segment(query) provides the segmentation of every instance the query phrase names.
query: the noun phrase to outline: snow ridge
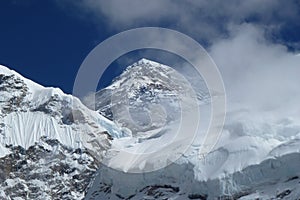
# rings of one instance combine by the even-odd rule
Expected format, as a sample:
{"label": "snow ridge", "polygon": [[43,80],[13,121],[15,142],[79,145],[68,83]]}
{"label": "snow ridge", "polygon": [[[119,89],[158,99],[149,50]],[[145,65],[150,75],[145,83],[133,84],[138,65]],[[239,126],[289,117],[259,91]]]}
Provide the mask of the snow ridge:
{"label": "snow ridge", "polygon": [[75,96],[64,94],[59,88],[46,88],[23,77],[19,74],[3,66],[0,66],[0,111],[0,150],[1,148],[0,157],[5,155],[10,151],[5,149],[6,145],[22,146],[23,148],[27,148],[38,142],[41,137],[46,136],[52,139],[58,139],[62,144],[72,148],[76,148],[83,146],[91,150],[100,160],[105,150],[110,146],[110,142],[108,134],[116,135],[121,133],[118,127],[112,122],[94,111],[87,109]]}

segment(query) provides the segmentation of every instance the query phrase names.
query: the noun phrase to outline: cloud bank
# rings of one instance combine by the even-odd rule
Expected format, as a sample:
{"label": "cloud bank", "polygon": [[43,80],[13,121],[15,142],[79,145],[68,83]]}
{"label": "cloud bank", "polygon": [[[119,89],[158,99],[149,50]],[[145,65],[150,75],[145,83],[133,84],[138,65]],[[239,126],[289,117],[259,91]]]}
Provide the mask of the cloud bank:
{"label": "cloud bank", "polygon": [[280,44],[274,44],[265,39],[263,30],[255,26],[246,24],[232,28],[229,38],[221,40],[213,44],[210,48],[210,54],[218,65],[223,77],[227,92],[228,101],[230,109],[246,109],[260,111],[284,113],[299,115],[300,111],[297,107],[297,103],[300,99],[300,91],[299,87],[300,83],[298,76],[300,73],[300,58],[295,54],[288,51],[286,47]]}
{"label": "cloud bank", "polygon": [[92,0],[78,1],[65,0],[57,2],[61,5],[70,5],[78,9],[77,15],[87,14],[88,18],[96,23],[100,21],[105,23],[113,30],[119,31],[142,26],[159,26],[172,28],[185,33],[203,42],[211,43],[216,39],[222,37],[226,37],[229,33],[228,27],[232,25],[236,25],[244,23],[249,23],[261,26],[266,30],[269,38],[283,42],[281,36],[282,31],[288,27],[291,34],[298,34],[291,28],[296,26],[300,28],[298,20],[300,16],[300,3],[296,0],[285,1],[275,0],[257,0],[247,1],[233,0],[225,1],[213,0],[209,1],[201,0],[196,1],[192,0],[179,1],[173,0],[108,0]]}

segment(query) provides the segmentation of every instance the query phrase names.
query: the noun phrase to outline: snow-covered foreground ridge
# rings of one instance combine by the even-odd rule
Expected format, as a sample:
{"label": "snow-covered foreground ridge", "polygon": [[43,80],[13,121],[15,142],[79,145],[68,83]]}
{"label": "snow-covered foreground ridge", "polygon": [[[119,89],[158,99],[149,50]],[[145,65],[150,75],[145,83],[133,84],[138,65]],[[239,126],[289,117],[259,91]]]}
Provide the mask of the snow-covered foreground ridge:
{"label": "snow-covered foreground ridge", "polygon": [[76,98],[71,95],[64,94],[59,88],[46,88],[23,77],[19,74],[3,66],[0,66],[0,156],[2,157],[10,152],[5,146],[7,145],[20,146],[25,149],[39,142],[41,137],[45,136],[50,139],[56,139],[62,144],[72,148],[87,148],[96,156],[100,159],[105,151],[110,145],[109,134],[112,135],[121,133],[117,126],[112,122],[107,119],[96,112],[88,109]]}

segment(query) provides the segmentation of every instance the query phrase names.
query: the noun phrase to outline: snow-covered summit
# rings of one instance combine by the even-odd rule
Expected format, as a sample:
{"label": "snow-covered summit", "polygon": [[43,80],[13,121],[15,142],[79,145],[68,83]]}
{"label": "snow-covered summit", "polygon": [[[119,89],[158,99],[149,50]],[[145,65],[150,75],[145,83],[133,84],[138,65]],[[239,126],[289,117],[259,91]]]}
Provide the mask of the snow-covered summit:
{"label": "snow-covered summit", "polygon": [[[108,165],[117,169],[126,171],[143,169],[143,166],[155,166],[154,168],[165,166],[168,160],[175,159],[183,152],[181,151],[193,138],[192,133],[197,132],[198,118],[198,108],[199,104],[205,96],[205,93],[199,88],[200,93],[196,94],[188,80],[183,75],[173,68],[169,66],[145,59],[141,59],[126,68],[121,75],[115,78],[111,85],[99,91],[96,95],[96,109],[103,115],[112,120],[120,126],[130,130],[130,134],[119,139],[114,140],[110,155],[114,155],[110,160],[107,156]],[[148,153],[156,153],[161,155],[149,156],[162,161],[149,161],[143,156],[138,156]],[[118,150],[132,153],[136,152],[140,155],[125,155]],[[182,123],[186,123],[183,129],[179,128]]]}
{"label": "snow-covered summit", "polygon": [[[96,93],[96,109],[103,115],[112,120],[130,129],[135,132],[146,131],[139,126],[141,130],[123,118],[128,116],[126,112],[125,115],[122,108],[130,108],[130,114],[138,124],[145,128],[150,119],[145,116],[138,115],[138,113],[151,113],[151,108],[156,105],[161,105],[165,108],[165,113],[162,113],[156,119],[157,123],[164,121],[166,119],[159,119],[159,117],[167,118],[167,120],[173,120],[179,115],[177,115],[180,108],[179,104],[178,97],[181,94],[191,98],[197,98],[200,102],[209,97],[201,88],[199,93],[195,94],[191,92],[191,86],[184,76],[171,67],[144,58],[127,67],[122,74],[113,80],[112,84]],[[163,125],[156,124],[155,122],[151,122],[154,126],[159,127]],[[155,127],[150,127],[148,128],[152,129]],[[164,116],[166,113],[169,116]]]}
{"label": "snow-covered summit", "polygon": [[152,66],[158,66],[166,68],[170,67],[168,66],[163,64],[146,58],[142,58],[136,62],[132,65],[129,66],[131,66],[138,64],[136,65],[144,64],[148,64]]}

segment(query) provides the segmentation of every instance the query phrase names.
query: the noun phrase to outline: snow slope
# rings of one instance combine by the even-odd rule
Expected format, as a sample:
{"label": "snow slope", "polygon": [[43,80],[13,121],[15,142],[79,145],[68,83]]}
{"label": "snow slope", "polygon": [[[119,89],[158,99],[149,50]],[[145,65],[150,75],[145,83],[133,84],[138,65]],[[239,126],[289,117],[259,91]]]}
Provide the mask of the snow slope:
{"label": "snow slope", "polygon": [[244,199],[299,199],[300,195],[300,140],[299,127],[296,121],[290,119],[284,123],[268,121],[260,122],[256,119],[250,121],[249,116],[245,116],[245,118],[227,123],[222,136],[218,144],[213,151],[204,157],[196,153],[198,149],[192,146],[190,151],[174,163],[163,169],[150,173],[134,174],[122,172],[103,167],[98,170],[98,174],[92,186],[88,192],[87,197],[98,199],[119,199],[131,197],[130,199]]}
{"label": "snow slope", "polygon": [[0,157],[5,155],[10,151],[5,148],[6,145],[20,146],[27,148],[38,142],[42,136],[46,136],[50,139],[56,139],[64,145],[74,148],[82,146],[88,149],[100,158],[105,151],[110,145],[110,141],[107,134],[117,135],[122,133],[114,123],[94,111],[89,110],[76,98],[70,95],[66,95],[59,88],[46,88],[31,81],[23,77],[17,73],[3,66],[0,66],[0,148]]}

